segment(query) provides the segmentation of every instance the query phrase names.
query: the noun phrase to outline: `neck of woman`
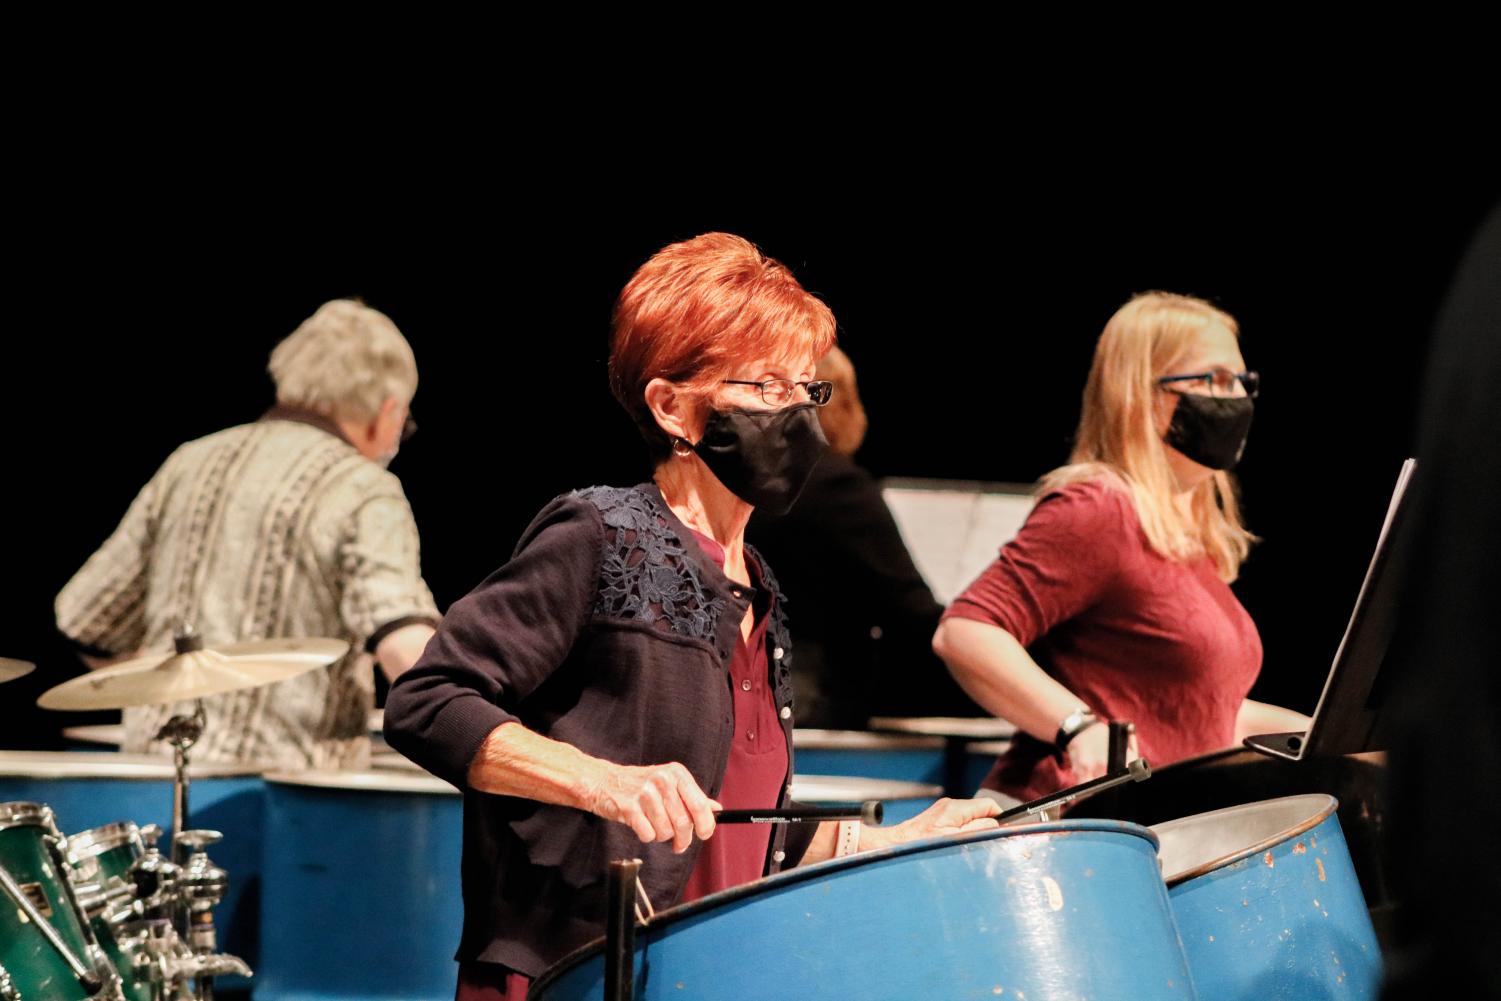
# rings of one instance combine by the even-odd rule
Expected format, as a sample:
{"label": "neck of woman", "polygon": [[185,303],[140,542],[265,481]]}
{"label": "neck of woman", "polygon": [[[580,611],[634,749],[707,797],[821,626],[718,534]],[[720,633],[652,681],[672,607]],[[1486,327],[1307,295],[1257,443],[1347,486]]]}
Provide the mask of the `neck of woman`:
{"label": "neck of woman", "polygon": [[744,531],[754,508],[724,487],[697,456],[671,456],[658,466],[653,477],[669,507],[686,526],[711,538],[725,549],[725,575],[742,583],[749,583],[744,563]]}

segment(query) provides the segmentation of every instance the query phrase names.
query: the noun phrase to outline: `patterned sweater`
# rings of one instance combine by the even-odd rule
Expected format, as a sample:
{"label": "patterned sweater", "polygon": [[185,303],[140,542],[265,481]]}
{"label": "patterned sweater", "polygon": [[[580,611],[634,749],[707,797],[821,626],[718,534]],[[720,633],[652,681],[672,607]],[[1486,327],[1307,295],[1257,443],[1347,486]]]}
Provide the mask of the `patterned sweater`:
{"label": "patterned sweater", "polygon": [[[55,607],[60,630],[87,652],[102,656],[170,650],[178,622],[190,623],[209,645],[262,638],[325,636],[349,640],[352,652],[340,662],[284,682],[206,699],[207,726],[193,753],[196,761],[262,764],[284,768],[363,767],[370,757],[366,717],[374,702],[370,652],[390,630],[415,621],[438,623],[439,614],[420,572],[417,529],[398,478],[357,452],[328,420],[303,412],[277,408],[264,419],[189,442],[175,451],[137,496],[117,529],[58,595]],[[173,713],[192,712],[191,703],[126,710],[126,751],[148,751],[158,727]]]}

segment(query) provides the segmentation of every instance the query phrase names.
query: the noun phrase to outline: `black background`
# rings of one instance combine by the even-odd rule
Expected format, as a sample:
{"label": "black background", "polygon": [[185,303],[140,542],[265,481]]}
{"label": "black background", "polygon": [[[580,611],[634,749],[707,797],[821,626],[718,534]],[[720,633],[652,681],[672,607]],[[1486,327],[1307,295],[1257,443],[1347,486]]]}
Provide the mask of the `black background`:
{"label": "black background", "polygon": [[913,166],[839,176],[785,195],[746,177],[676,189],[601,189],[580,178],[507,179],[499,161],[462,178],[439,171],[294,184],[295,162],[275,176],[232,171],[223,182],[169,170],[109,175],[64,171],[18,197],[12,207],[8,487],[3,492],[7,608],[0,654],[38,662],[36,674],[0,688],[0,746],[51,746],[60,725],[107,718],[44,713],[31,707],[37,693],[81,670],[52,630],[51,598],[114,526],[135,493],[177,443],[257,416],[273,398],[264,367],[270,348],[327,298],[357,294],[394,319],[415,347],[422,381],[413,407],[422,430],[395,461],[422,530],[425,576],[443,608],[505,559],[522,527],[549,497],[576,486],[637,481],[645,473],[635,433],[607,392],[604,373],[610,303],[633,269],[662,244],[718,228],[742,234],[785,263],[835,310],[842,344],[855,360],[872,427],[859,459],[877,474],[1028,482],[1065,460],[1094,340],[1112,311],[1134,292],[1158,287],[1208,297],[1241,320],[1244,354],[1265,386],[1241,473],[1248,524],[1263,537],[1235,588],[1262,631],[1267,659],[1254,696],[1311,712],[1362,576],[1400,463],[1413,447],[1413,424],[1434,313],[1466,241],[1497,194],[1492,174],[1441,171],[1422,176],[1300,166],[1227,181],[1205,172],[1110,188],[1043,174],[1026,180],[920,160]]}

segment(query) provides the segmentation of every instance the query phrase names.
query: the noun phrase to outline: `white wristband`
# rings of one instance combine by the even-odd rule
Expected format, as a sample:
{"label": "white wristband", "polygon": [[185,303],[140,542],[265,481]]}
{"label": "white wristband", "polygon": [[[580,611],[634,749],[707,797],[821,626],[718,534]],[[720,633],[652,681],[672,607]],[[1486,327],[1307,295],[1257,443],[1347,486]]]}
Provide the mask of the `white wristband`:
{"label": "white wristband", "polygon": [[834,856],[841,857],[857,853],[859,849],[862,824],[858,819],[849,821],[839,821]]}

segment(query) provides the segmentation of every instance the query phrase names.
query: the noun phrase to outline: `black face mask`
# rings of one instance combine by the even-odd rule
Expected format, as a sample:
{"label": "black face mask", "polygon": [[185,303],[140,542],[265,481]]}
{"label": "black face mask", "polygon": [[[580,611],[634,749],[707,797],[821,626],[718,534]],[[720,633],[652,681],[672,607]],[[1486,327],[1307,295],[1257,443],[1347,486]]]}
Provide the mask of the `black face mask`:
{"label": "black face mask", "polygon": [[1185,393],[1179,395],[1164,441],[1195,462],[1215,470],[1228,470],[1238,463],[1243,452],[1254,413],[1254,405],[1250,397],[1216,397]]}
{"label": "black face mask", "polygon": [[751,505],[772,514],[785,514],[796,500],[813,469],[828,446],[813,404],[800,404],[773,411],[742,410],[714,411],[709,418],[702,438],[693,449],[727,489]]}

